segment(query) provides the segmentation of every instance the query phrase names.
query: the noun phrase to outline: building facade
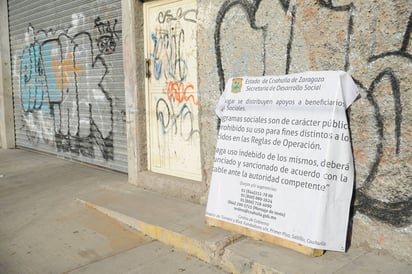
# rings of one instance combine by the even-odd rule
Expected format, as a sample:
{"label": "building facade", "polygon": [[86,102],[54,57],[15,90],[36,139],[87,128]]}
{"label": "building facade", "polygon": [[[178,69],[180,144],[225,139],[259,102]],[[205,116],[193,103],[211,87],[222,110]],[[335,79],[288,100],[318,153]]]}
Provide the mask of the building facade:
{"label": "building facade", "polygon": [[[215,107],[228,78],[236,76],[280,75],[311,70],[343,70],[352,75],[361,95],[348,112],[356,171],[352,226],[352,244],[365,244],[392,252],[396,256],[411,259],[412,219],[412,122],[412,85],[410,75],[412,71],[412,5],[410,1],[323,1],[245,0],[115,1],[73,1],[69,3],[30,1],[31,6],[15,0],[8,0],[8,6],[3,3],[1,14],[8,13],[10,31],[2,25],[2,33],[9,32],[10,43],[2,37],[2,91],[0,98],[0,138],[3,147],[21,146],[52,153],[59,156],[95,164],[128,173],[130,183],[199,203],[206,203],[213,163],[219,123],[215,113]],[[46,10],[49,17],[41,17]]]}

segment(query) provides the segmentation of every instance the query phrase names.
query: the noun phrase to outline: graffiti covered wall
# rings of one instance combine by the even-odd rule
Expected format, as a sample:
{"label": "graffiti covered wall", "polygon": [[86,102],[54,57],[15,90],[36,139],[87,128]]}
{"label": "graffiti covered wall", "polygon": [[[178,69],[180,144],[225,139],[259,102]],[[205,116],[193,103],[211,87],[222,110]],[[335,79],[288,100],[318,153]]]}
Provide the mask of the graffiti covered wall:
{"label": "graffiti covered wall", "polygon": [[[30,5],[22,6],[16,1],[9,1],[11,47],[13,67],[13,85],[15,110],[16,140],[19,145],[60,155],[66,158],[84,161],[127,172],[127,151],[125,147],[125,111],[122,62],[120,5],[120,1],[90,1],[86,3],[64,2],[52,6],[34,0]],[[47,11],[46,15],[41,13]]]}
{"label": "graffiti covered wall", "polygon": [[[218,121],[205,113],[213,113],[215,105],[228,77],[248,75],[278,75],[313,70],[342,70],[351,73],[362,95],[351,107],[349,115],[356,170],[356,186],[354,202],[354,236],[354,241],[365,241],[372,246],[390,250],[405,257],[411,256],[411,249],[404,243],[412,240],[412,125],[411,121],[412,109],[412,43],[411,39],[412,21],[412,2],[407,0],[401,1],[370,1],[344,0],[340,1],[322,0],[305,1],[271,0],[225,0],[216,5],[215,1],[204,1],[199,7],[198,41],[208,41],[199,46],[199,58],[200,100],[202,104],[201,132],[204,139],[217,133]],[[214,143],[208,143],[202,150],[207,170],[212,170]]]}

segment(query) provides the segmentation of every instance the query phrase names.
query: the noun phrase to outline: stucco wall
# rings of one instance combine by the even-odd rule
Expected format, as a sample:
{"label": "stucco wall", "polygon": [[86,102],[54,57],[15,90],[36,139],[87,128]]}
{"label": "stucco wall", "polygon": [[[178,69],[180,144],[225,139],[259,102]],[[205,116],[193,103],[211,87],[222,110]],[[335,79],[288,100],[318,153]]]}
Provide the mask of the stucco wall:
{"label": "stucco wall", "polygon": [[356,1],[299,0],[295,1],[279,0],[230,0],[226,1],[198,1],[198,58],[200,110],[204,183],[209,185],[218,125],[214,111],[216,103],[227,79],[232,76],[285,74],[310,70],[343,70],[350,73],[358,86],[361,96],[352,106],[349,113],[356,172],[352,244],[357,245],[363,244],[387,250],[398,256],[411,260],[412,256],[412,157],[412,125],[411,121],[412,107],[412,77],[412,44],[411,40],[412,18],[412,2],[407,0],[399,1]]}

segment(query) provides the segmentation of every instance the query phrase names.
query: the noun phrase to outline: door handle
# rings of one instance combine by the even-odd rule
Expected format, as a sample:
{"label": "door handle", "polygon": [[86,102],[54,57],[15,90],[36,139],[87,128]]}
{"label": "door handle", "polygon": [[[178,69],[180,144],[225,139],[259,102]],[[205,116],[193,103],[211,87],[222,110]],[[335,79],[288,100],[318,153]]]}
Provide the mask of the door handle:
{"label": "door handle", "polygon": [[146,78],[148,78],[148,80],[151,76],[150,68],[151,60],[148,58],[145,59],[146,69]]}

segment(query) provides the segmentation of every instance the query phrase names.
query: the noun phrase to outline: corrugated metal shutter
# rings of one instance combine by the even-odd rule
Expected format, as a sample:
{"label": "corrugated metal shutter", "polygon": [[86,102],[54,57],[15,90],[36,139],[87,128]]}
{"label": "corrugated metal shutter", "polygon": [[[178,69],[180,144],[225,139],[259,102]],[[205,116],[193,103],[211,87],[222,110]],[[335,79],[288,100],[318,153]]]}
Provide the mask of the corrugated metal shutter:
{"label": "corrugated metal shutter", "polygon": [[127,145],[126,138],[124,80],[121,41],[121,0],[76,0],[72,1],[56,0],[9,0],[9,18],[16,133],[16,145],[52,153],[62,157],[90,163],[121,171],[127,171]]}

